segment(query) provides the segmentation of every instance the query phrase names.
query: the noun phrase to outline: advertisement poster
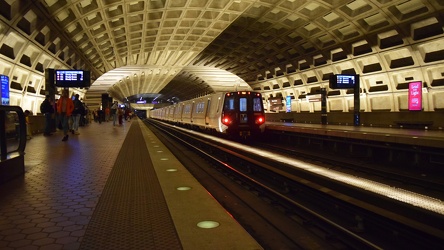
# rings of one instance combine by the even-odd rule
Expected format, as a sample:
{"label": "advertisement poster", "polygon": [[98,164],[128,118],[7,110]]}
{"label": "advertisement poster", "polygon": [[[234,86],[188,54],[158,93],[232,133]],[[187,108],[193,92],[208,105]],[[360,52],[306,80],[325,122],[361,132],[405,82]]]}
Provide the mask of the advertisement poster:
{"label": "advertisement poster", "polygon": [[1,105],[9,105],[9,77],[5,75],[0,75],[0,81],[1,87],[0,91],[1,101]]}
{"label": "advertisement poster", "polygon": [[418,111],[422,110],[422,82],[413,82],[409,83],[408,105],[408,109],[412,111]]}
{"label": "advertisement poster", "polygon": [[287,113],[291,112],[291,96],[286,96],[286,111]]}
{"label": "advertisement poster", "polygon": [[270,99],[269,97],[270,106],[270,110],[277,112],[279,112],[281,110],[282,106],[282,97],[271,97]]}

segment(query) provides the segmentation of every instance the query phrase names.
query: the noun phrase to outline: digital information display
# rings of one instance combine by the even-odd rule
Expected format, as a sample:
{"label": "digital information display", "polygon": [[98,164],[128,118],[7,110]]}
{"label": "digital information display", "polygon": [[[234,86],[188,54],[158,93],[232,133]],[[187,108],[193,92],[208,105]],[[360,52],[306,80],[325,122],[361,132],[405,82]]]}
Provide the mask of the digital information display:
{"label": "digital information display", "polygon": [[331,75],[329,78],[329,87],[333,89],[351,89],[355,88],[355,86],[359,85],[359,75],[338,74],[337,74],[335,75]]}
{"label": "digital information display", "polygon": [[420,82],[410,82],[409,84],[408,103],[408,109],[412,111],[418,111],[422,110],[422,82],[418,81]]}
{"label": "digital information display", "polygon": [[9,77],[5,75],[0,75],[0,81],[1,87],[0,91],[1,101],[1,105],[9,105],[10,101],[9,103]]}
{"label": "digital information display", "polygon": [[57,70],[56,73],[56,81],[74,81],[79,82],[83,81],[83,71],[81,70],[77,71],[71,70],[65,70],[67,71],[61,70]]}
{"label": "digital information display", "polygon": [[354,85],[356,81],[355,80],[355,76],[353,75],[337,75],[337,86],[340,88],[353,88]]}
{"label": "digital information display", "polygon": [[78,70],[55,70],[55,86],[60,87],[68,88],[73,87],[88,88],[91,84],[90,71]]}

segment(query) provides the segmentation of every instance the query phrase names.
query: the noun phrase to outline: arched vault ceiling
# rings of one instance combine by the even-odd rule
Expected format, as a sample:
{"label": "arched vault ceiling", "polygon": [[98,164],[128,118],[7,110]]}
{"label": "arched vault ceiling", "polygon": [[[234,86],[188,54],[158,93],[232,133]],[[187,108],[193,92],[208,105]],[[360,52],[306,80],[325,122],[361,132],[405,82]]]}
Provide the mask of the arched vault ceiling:
{"label": "arched vault ceiling", "polygon": [[188,99],[197,95],[235,86],[244,83],[236,75],[251,85],[269,75],[278,75],[282,72],[309,67],[336,56],[340,57],[352,54],[352,44],[363,40],[372,47],[379,42],[377,34],[394,30],[402,36],[409,36],[410,24],[417,20],[435,16],[441,20],[442,16],[438,14],[443,8],[441,1],[433,0],[77,0],[40,0],[35,5],[52,19],[60,30],[76,47],[76,51],[81,51],[91,67],[96,79],[86,95],[95,98],[101,93],[108,92],[114,97],[121,100],[128,96],[143,93],[161,93],[165,96]]}
{"label": "arched vault ceiling", "polygon": [[117,99],[124,100],[132,96],[137,97],[138,94],[149,93],[159,93],[165,100],[173,97],[177,100],[183,100],[183,96],[192,97],[201,94],[227,90],[251,90],[251,88],[247,83],[237,76],[227,71],[221,69],[203,66],[170,67],[148,66],[139,66],[127,66],[112,70],[103,75],[96,80],[92,88],[96,91],[103,93],[108,93]]}

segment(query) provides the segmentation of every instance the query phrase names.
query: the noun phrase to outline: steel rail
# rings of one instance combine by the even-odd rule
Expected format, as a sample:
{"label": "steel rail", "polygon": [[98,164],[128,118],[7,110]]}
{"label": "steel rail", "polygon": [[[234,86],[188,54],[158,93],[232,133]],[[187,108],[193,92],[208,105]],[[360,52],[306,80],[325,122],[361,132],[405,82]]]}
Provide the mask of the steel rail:
{"label": "steel rail", "polygon": [[[346,245],[352,246],[353,248],[368,249],[383,249],[383,248],[358,235],[350,230],[322,215],[284,195],[279,191],[268,186],[248,175],[243,173],[224,161],[219,159],[210,153],[196,146],[197,142],[204,144],[206,149],[212,148],[216,150],[223,151],[230,155],[234,156],[266,169],[273,169],[271,166],[260,161],[226,148],[226,146],[222,146],[209,142],[204,139],[193,136],[188,133],[179,130],[175,130],[173,134],[170,131],[175,128],[170,126],[169,129],[159,128],[174,137],[182,143],[185,144],[215,164],[222,166],[226,169],[230,170],[230,172],[256,188],[267,192],[269,196],[272,196],[288,204],[301,210],[307,217],[307,213],[311,217],[310,221],[320,221],[328,225],[330,234],[336,234],[338,239],[347,239]],[[183,137],[193,141],[192,142],[186,141]],[[323,229],[327,226],[322,225]],[[281,174],[285,174],[283,171]]]}

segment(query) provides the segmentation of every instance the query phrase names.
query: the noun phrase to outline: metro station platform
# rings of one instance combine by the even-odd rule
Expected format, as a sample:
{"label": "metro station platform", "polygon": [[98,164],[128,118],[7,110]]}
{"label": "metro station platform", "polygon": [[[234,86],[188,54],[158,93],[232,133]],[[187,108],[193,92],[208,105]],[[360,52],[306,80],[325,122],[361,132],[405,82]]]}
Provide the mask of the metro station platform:
{"label": "metro station platform", "polygon": [[335,125],[329,125],[306,123],[276,122],[266,122],[266,129],[269,130],[306,134],[354,139],[366,141],[371,141],[387,143],[394,143],[417,146],[421,146],[437,148],[444,148],[444,130],[438,130],[414,129],[381,127],[357,126]]}
{"label": "metro station platform", "polygon": [[172,154],[138,118],[121,126],[113,126],[111,122],[95,123],[80,128],[80,135],[70,135],[68,141],[63,142],[61,131],[49,137],[38,135],[27,141],[25,160],[25,175],[0,186],[0,249],[263,249],[260,245],[249,235],[191,175]]}

